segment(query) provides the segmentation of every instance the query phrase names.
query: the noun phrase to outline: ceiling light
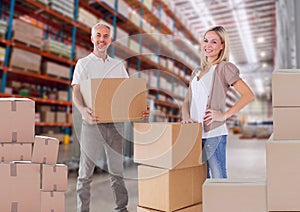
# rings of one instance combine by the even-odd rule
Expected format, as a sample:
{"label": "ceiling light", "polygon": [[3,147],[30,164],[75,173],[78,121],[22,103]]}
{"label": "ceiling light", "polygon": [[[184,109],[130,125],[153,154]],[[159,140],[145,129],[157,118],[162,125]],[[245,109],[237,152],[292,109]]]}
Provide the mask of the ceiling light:
{"label": "ceiling light", "polygon": [[245,4],[243,2],[237,2],[237,0],[230,0],[229,2],[232,8],[232,12],[239,34],[241,42],[242,40],[243,45],[243,49],[245,54],[247,58],[248,63],[257,63],[256,51],[254,47],[254,43],[252,38],[252,34],[247,32],[251,32],[249,24],[247,20],[248,18],[244,5],[239,5],[239,9],[234,7],[238,4],[237,3],[241,4]]}
{"label": "ceiling light", "polygon": [[258,37],[257,39],[257,43],[263,43],[265,40],[265,38],[263,37]]}
{"label": "ceiling light", "polygon": [[[205,30],[213,26],[215,26],[215,23],[213,19],[211,14],[210,14],[209,10],[206,6],[205,2],[203,1],[199,2],[201,1],[190,0],[189,2],[191,3],[193,7],[196,11],[199,16],[201,16],[201,23],[202,22],[205,26]],[[203,16],[200,15],[203,14],[204,10],[206,14],[207,15]],[[200,6],[201,4],[201,8]]]}
{"label": "ceiling light", "polygon": [[261,53],[260,51],[260,56],[263,57],[267,56],[266,55],[266,52],[262,51]]}
{"label": "ceiling light", "polygon": [[265,68],[269,65],[267,63],[262,63],[262,68]]}

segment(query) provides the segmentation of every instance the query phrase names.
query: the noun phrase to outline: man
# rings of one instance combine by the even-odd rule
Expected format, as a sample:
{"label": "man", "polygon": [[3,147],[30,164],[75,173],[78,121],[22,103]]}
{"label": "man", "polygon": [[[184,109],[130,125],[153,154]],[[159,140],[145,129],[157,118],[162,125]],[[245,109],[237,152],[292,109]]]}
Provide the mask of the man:
{"label": "man", "polygon": [[[101,157],[101,154],[105,154],[107,161],[107,165],[110,178],[110,182],[116,206],[115,211],[122,212],[127,211],[128,197],[128,193],[123,180],[123,139],[122,135],[123,131],[123,123],[116,123],[96,124],[100,119],[94,116],[92,109],[85,106],[83,98],[80,91],[80,81],[93,78],[128,78],[127,71],[122,63],[108,56],[107,50],[112,41],[111,34],[111,30],[109,26],[102,23],[98,23],[92,27],[91,34],[91,41],[94,47],[93,52],[78,61],[75,67],[72,84],[73,103],[82,116],[83,121],[82,126],[82,131],[80,141],[81,152],[79,170],[77,184],[77,204],[78,212],[88,212],[90,203],[90,185],[96,161]],[[149,114],[146,110],[142,116],[148,118]]]}

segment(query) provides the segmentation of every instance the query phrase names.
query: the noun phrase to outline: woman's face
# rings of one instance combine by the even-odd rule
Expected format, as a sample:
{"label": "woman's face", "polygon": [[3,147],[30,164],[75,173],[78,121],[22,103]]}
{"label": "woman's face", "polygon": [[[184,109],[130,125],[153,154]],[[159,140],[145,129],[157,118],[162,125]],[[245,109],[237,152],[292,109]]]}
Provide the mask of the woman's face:
{"label": "woman's face", "polygon": [[212,62],[216,60],[221,50],[224,49],[224,44],[222,44],[221,39],[216,32],[212,31],[208,31],[210,32],[207,32],[202,43],[201,48],[202,53],[203,51],[204,56],[206,56],[208,60],[208,62]]}

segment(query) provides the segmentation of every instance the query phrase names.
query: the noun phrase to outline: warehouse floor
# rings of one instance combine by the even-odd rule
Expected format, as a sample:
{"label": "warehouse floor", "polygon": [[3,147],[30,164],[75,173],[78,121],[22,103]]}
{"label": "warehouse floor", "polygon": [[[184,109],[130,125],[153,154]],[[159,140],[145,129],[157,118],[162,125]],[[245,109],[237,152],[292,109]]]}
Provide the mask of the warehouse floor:
{"label": "warehouse floor", "polygon": [[[266,172],[265,168],[266,160],[265,144],[267,140],[263,139],[239,139],[237,135],[228,135],[227,156],[227,162],[228,176],[231,178],[265,178]],[[114,206],[113,201],[112,193],[110,189],[108,175],[104,173],[94,174],[94,179],[92,185],[91,212],[106,212],[113,211]],[[125,181],[129,194],[129,205],[128,209],[132,212],[136,211],[136,207],[138,202],[138,190],[136,177],[137,175],[137,170],[135,165],[130,165],[125,167]],[[76,184],[77,172],[69,172],[68,190],[66,193],[66,212],[76,212]],[[60,145],[59,162],[65,161],[71,158],[71,145]]]}

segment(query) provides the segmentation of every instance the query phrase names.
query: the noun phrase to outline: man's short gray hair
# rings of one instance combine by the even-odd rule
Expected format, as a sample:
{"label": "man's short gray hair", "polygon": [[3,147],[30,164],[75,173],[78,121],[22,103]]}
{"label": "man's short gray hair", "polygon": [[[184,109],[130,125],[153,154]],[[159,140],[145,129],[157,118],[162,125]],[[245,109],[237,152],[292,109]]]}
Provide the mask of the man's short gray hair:
{"label": "man's short gray hair", "polygon": [[111,28],[111,26],[110,26],[104,22],[101,21],[101,22],[96,23],[91,29],[91,35],[93,36],[95,32],[95,29],[99,27],[99,26],[103,26],[109,29],[110,32],[110,36],[112,39],[113,35],[113,30]]}

